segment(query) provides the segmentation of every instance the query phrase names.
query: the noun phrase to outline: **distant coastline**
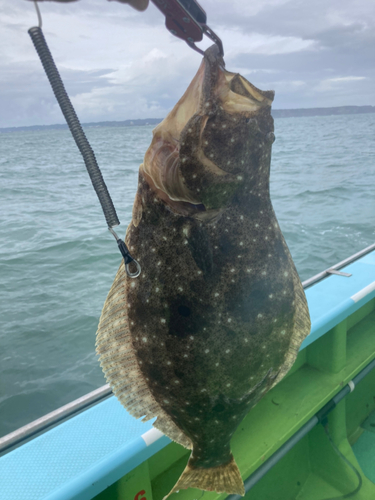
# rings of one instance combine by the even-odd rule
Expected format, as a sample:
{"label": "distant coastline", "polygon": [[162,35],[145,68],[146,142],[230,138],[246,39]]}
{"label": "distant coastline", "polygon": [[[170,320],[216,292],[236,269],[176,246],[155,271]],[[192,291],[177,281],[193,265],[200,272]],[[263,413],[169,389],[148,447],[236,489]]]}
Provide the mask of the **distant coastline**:
{"label": "distant coastline", "polygon": [[[304,117],[319,116],[342,115],[364,114],[375,113],[375,106],[368,105],[366,106],[347,106],[320,108],[281,109],[273,109],[272,114],[274,118]],[[81,123],[84,128],[92,127],[127,127],[151,125],[156,125],[161,122],[163,118],[152,118],[148,119],[140,119],[120,121],[111,121],[97,122]],[[67,129],[67,124],[54,124],[52,125],[40,125],[13,127],[0,128],[0,133],[16,132],[21,131],[47,130],[56,129]]]}

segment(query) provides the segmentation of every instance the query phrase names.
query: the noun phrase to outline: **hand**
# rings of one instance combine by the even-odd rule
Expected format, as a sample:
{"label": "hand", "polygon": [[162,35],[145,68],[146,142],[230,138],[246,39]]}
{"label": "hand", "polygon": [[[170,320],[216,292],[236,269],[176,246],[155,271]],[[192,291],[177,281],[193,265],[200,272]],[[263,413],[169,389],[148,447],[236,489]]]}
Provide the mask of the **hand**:
{"label": "hand", "polygon": [[[150,0],[115,0],[121,3],[125,3],[136,9],[136,10],[143,11],[148,7],[149,1]],[[62,3],[66,3],[75,1],[77,0],[52,0]],[[39,1],[45,1],[43,0],[36,0]]]}

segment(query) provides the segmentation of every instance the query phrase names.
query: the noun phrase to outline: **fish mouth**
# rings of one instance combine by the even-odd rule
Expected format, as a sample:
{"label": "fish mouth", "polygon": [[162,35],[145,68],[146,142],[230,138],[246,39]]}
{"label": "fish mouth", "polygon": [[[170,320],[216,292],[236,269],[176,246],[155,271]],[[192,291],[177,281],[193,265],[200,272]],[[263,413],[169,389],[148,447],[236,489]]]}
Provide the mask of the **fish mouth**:
{"label": "fish mouth", "polygon": [[239,74],[228,72],[217,46],[213,45],[206,52],[197,73],[184,94],[169,114],[153,131],[153,140],[145,155],[140,171],[154,192],[171,210],[183,215],[196,216],[200,218],[211,217],[220,209],[220,203],[212,207],[204,197],[205,186],[209,184],[232,182],[233,175],[221,165],[211,159],[214,155],[207,152],[205,136],[206,124],[217,116],[224,116],[222,126],[230,132],[233,127],[230,120],[238,119],[245,122],[266,110],[266,114],[270,115],[270,109],[274,95],[274,91],[261,91]]}

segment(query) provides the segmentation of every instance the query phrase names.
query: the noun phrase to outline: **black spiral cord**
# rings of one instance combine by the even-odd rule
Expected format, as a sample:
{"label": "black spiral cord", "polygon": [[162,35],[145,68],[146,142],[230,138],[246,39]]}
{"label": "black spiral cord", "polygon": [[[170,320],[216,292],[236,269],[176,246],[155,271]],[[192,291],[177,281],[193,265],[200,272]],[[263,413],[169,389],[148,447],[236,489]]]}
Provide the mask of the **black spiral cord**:
{"label": "black spiral cord", "polygon": [[[82,156],[94,188],[101,204],[108,227],[111,232],[115,237],[121,253],[124,258],[124,262],[127,274],[133,278],[139,276],[141,269],[139,264],[130,254],[124,242],[117,235],[112,228],[120,224],[116,211],[96,160],[95,155],[88,141],[73,107],[70,100],[48,47],[42,31],[40,27],[32,27],[28,31],[40,59],[53,91],[73,137]],[[130,262],[134,262],[137,269],[133,274],[129,268]]]}

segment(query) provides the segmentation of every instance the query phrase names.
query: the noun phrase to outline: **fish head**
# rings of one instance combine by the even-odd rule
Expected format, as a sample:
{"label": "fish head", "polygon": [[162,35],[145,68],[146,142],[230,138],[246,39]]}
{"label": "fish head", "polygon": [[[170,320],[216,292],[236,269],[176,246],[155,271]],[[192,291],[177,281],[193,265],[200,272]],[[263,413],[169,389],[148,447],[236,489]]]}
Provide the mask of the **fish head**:
{"label": "fish head", "polygon": [[[273,91],[261,91],[240,75],[226,71],[223,60],[215,44],[206,51],[199,69],[185,93],[165,119],[154,129],[152,142],[146,153],[141,171],[150,185],[171,209],[185,215],[191,215],[201,218],[208,218],[219,211],[230,203],[238,190],[244,189],[250,179],[269,175],[271,148],[274,139],[271,106],[274,95]],[[259,173],[265,167],[264,172]]]}

